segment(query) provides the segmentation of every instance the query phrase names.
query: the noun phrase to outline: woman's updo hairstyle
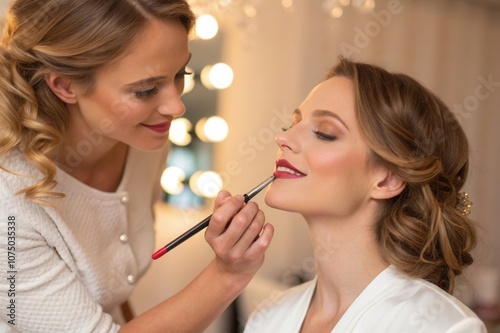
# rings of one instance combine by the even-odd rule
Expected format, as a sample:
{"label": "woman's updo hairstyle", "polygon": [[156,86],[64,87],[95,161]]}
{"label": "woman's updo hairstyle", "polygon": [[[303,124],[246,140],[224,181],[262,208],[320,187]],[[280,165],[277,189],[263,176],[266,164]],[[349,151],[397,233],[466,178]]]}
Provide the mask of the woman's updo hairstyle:
{"label": "woman's updo hairstyle", "polygon": [[388,200],[376,224],[376,234],[385,260],[410,276],[426,279],[448,292],[453,292],[455,277],[462,273],[463,268],[473,263],[471,251],[476,246],[476,232],[473,222],[467,217],[461,204],[460,191],[467,178],[469,152],[467,138],[456,118],[441,100],[415,80],[406,75],[391,73],[377,66],[340,58],[336,66],[331,69],[327,77],[342,76],[351,79],[354,83],[356,114],[358,125],[371,150],[371,161],[385,167],[406,183],[402,194]]}

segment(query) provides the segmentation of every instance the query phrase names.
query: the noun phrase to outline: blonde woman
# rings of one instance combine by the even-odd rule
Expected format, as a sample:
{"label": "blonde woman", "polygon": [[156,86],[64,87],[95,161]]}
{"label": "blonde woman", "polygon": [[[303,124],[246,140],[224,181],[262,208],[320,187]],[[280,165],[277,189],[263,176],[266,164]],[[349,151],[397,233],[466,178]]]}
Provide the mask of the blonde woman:
{"label": "blonde woman", "polygon": [[466,137],[452,113],[438,98],[408,76],[390,73],[377,66],[340,59],[324,81],[314,88],[293,115],[292,126],[275,138],[279,148],[275,174],[276,178],[267,191],[265,201],[271,207],[301,214],[308,224],[315,254],[317,274],[314,279],[287,291],[280,297],[274,297],[256,310],[246,325],[245,333],[295,333],[299,332],[366,333],[452,333],[473,333],[486,332],[484,325],[473,312],[452,295],[456,277],[473,262],[471,252],[476,244],[476,231],[468,216],[470,203],[465,195],[460,193],[468,173],[468,145]]}
{"label": "blonde woman", "polygon": [[211,223],[205,234],[215,253],[215,259],[184,290],[126,324],[120,325],[112,315],[131,293],[137,281],[149,266],[154,246],[152,205],[159,195],[159,175],[165,164],[169,128],[173,118],[182,115],[186,109],[180,99],[189,60],[188,37],[195,18],[185,0],[14,0],[8,10],[0,51],[0,252],[3,264],[0,275],[0,303],[3,309],[0,324],[1,332],[200,332],[224,310],[243,289],[261,265],[273,232],[272,227],[264,224],[264,216],[254,203],[244,204],[242,197],[232,197],[226,191],[219,194]]}

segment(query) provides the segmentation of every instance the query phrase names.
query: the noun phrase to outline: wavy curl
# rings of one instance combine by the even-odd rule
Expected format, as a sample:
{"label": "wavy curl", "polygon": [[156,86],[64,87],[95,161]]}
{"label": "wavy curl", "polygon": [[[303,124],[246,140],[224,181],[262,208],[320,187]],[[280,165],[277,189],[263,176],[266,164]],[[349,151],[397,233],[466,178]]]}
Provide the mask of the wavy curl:
{"label": "wavy curl", "polygon": [[337,65],[330,70],[327,77],[345,76],[354,82],[357,123],[371,150],[371,161],[384,166],[406,183],[406,187],[401,194],[388,200],[379,215],[375,230],[381,251],[385,260],[410,276],[426,279],[449,293],[453,291],[455,278],[462,273],[464,268],[474,262],[471,253],[478,239],[473,221],[463,215],[458,204],[458,193],[465,183],[468,171],[469,148],[466,136],[455,116],[440,99],[415,80],[404,74],[390,73],[380,67],[339,58]]}
{"label": "wavy curl", "polygon": [[[165,20],[179,20],[189,33],[194,25],[194,16],[186,0],[80,0],[76,1],[62,0],[15,0],[7,12],[0,49],[0,157],[14,149],[20,149],[26,159],[41,172],[42,178],[32,185],[18,192],[39,203],[48,204],[47,198],[60,197],[64,194],[54,192],[56,167],[50,157],[60,147],[69,122],[69,115],[65,104],[53,94],[45,81],[46,74],[52,72],[65,76],[83,88],[86,93],[92,93],[95,73],[98,69],[120,57],[138,34],[143,30],[149,19],[153,17]],[[0,165],[3,170],[16,174],[16,170],[7,170]]]}

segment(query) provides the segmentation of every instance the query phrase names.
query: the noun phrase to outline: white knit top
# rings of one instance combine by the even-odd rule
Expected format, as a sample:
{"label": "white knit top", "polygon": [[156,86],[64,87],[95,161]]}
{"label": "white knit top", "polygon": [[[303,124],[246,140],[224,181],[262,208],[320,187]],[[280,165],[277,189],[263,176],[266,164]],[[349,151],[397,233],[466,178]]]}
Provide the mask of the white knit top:
{"label": "white knit top", "polygon": [[[129,297],[138,278],[142,276],[150,263],[151,254],[154,250],[153,205],[159,194],[159,179],[166,162],[166,152],[147,153],[129,149],[123,177],[116,192],[103,192],[87,186],[58,169],[56,179],[58,184],[55,190],[66,194],[65,198],[52,200],[58,206],[54,208],[37,204],[15,193],[35,181],[31,178],[22,177],[0,170],[0,295],[0,332],[18,330],[25,333],[34,332],[117,332],[120,326],[113,322],[110,313]],[[26,161],[19,151],[12,151],[0,160],[0,165],[11,170],[36,177],[40,175],[39,171]]]}

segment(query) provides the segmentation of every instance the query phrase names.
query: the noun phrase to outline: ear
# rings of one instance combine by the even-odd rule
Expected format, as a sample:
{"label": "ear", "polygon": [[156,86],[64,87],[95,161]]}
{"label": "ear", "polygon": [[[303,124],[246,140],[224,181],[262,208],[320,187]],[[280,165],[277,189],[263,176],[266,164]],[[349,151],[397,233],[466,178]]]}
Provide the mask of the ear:
{"label": "ear", "polygon": [[45,79],[46,83],[53,93],[60,99],[64,102],[68,104],[73,104],[77,103],[77,95],[69,79],[65,77],[55,73],[50,73],[45,75]]}
{"label": "ear", "polygon": [[377,171],[377,176],[372,193],[372,198],[377,199],[388,199],[396,196],[400,194],[404,190],[406,183],[401,179],[385,168],[380,168],[381,170]]}

